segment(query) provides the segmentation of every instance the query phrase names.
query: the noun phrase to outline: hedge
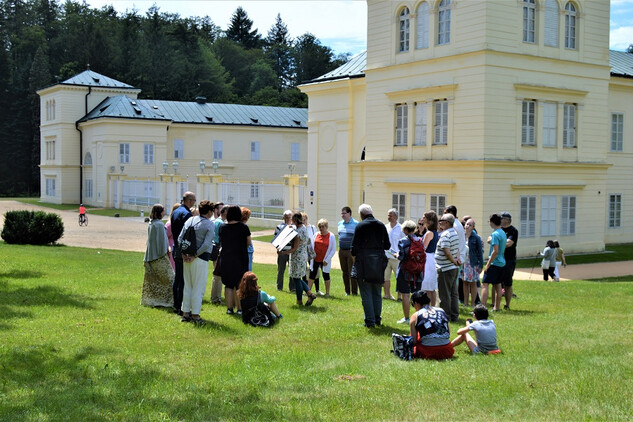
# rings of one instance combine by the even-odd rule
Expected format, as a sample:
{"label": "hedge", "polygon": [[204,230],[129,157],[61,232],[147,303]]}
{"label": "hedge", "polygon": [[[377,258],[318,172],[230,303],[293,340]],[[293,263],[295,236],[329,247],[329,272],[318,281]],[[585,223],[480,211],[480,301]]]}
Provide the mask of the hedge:
{"label": "hedge", "polygon": [[54,243],[62,237],[64,232],[64,227],[62,219],[58,214],[39,211],[31,211],[22,210],[18,211],[9,211],[4,214],[4,226],[0,235],[5,242],[11,244],[23,244],[44,245]]}

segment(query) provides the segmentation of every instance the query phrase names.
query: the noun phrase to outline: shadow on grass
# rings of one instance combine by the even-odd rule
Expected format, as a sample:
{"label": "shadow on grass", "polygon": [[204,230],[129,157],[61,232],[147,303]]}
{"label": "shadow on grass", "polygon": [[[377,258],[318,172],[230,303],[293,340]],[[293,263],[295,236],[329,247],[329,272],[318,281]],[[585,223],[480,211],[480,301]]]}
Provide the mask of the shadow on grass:
{"label": "shadow on grass", "polygon": [[4,272],[0,273],[0,280],[4,281],[5,279],[9,281],[13,279],[20,279],[39,278],[43,278],[44,273],[39,271],[23,270],[10,270],[12,271]]}
{"label": "shadow on grass", "polygon": [[[246,420],[254,415],[263,420],[279,419],[278,411],[268,404],[260,392],[266,391],[265,381],[260,385],[251,385],[247,388],[232,386],[220,388],[210,384],[190,386],[187,380],[177,375],[168,375],[155,368],[143,363],[130,363],[119,356],[113,351],[91,347],[85,347],[76,351],[70,351],[51,345],[45,345],[6,349],[0,355],[0,383],[5,400],[0,402],[1,419],[14,420],[184,420],[192,418],[192,410],[201,420],[224,419]],[[165,390],[164,384],[174,386]],[[172,391],[180,391],[175,396]]]}
{"label": "shadow on grass", "polygon": [[603,283],[626,282],[633,282],[633,275],[628,275],[630,276],[609,277],[603,278],[589,279],[585,281]]}

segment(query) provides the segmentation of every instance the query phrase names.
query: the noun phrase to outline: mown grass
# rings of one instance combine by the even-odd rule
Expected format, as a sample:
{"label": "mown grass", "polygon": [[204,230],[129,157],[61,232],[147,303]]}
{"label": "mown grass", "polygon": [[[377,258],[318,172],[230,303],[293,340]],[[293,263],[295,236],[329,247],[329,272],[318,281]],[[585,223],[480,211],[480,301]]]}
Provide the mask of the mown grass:
{"label": "mown grass", "polygon": [[[626,261],[633,260],[633,244],[629,243],[627,244],[609,244],[605,246],[605,252],[597,253],[592,253],[572,255],[566,255],[566,260],[569,265],[591,263],[609,262]],[[535,266],[537,267],[541,260],[541,257],[534,257],[521,259],[517,260],[517,268],[529,268]]]}
{"label": "mown grass", "polygon": [[[373,330],[362,328],[362,310],[359,297],[344,297],[340,272],[333,271],[333,298],[319,298],[311,308],[297,308],[293,294],[275,291],[275,266],[254,264],[264,291],[276,294],[283,319],[272,330],[244,326],[238,318],[224,314],[225,308],[208,304],[209,284],[201,316],[211,322],[203,328],[181,323],[171,312],[139,306],[143,275],[142,254],[80,248],[0,245],[0,420],[52,420],[412,420],[561,420],[578,419],[629,420],[633,412],[632,392],[633,346],[629,311],[633,306],[633,276],[610,282],[576,281],[557,283],[515,281],[520,299],[513,302],[513,311],[494,314],[502,356],[470,356],[462,345],[453,359],[445,362],[401,361],[390,354],[392,332],[406,332],[395,321],[401,317],[401,305],[396,302],[384,302],[384,327]],[[463,308],[459,324],[450,324],[453,334],[469,314]]]}

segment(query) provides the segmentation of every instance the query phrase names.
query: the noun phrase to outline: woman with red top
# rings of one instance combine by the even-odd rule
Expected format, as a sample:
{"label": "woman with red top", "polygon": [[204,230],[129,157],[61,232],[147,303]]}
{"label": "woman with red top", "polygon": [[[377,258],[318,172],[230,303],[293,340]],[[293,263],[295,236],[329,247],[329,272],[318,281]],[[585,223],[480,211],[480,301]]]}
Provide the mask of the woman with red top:
{"label": "woman with red top", "polygon": [[319,231],[311,240],[312,247],[316,254],[315,258],[311,262],[310,272],[308,282],[309,287],[311,288],[318,273],[320,267],[326,287],[326,293],[325,297],[329,297],[330,289],[330,278],[331,262],[336,250],[336,242],[335,237],[332,233],[328,231],[328,221],[325,219],[320,219],[317,224]]}

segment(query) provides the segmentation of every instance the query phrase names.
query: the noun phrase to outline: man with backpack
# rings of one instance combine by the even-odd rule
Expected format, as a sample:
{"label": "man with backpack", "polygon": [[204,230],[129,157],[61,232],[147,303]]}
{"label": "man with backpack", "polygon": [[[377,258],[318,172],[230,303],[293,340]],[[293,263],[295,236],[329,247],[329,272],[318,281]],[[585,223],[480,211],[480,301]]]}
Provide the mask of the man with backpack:
{"label": "man with backpack", "polygon": [[408,220],[402,224],[402,231],[406,237],[399,240],[398,245],[398,258],[400,262],[398,267],[396,279],[397,283],[397,290],[402,296],[402,305],[404,317],[397,322],[400,324],[409,324],[410,320],[410,294],[421,289],[426,259],[426,254],[422,238],[415,236],[414,233],[417,227],[415,222]]}
{"label": "man with backpack", "polygon": [[[178,239],[186,221],[192,216],[190,209],[196,204],[196,197],[194,193],[189,191],[184,193],[180,207],[173,211],[170,217],[172,234],[174,239]],[[181,308],[183,297],[184,282],[183,267],[183,258],[179,251],[179,247],[174,247],[173,256],[175,264],[175,277],[173,286],[174,302],[174,312],[182,316],[182,312]]]}

